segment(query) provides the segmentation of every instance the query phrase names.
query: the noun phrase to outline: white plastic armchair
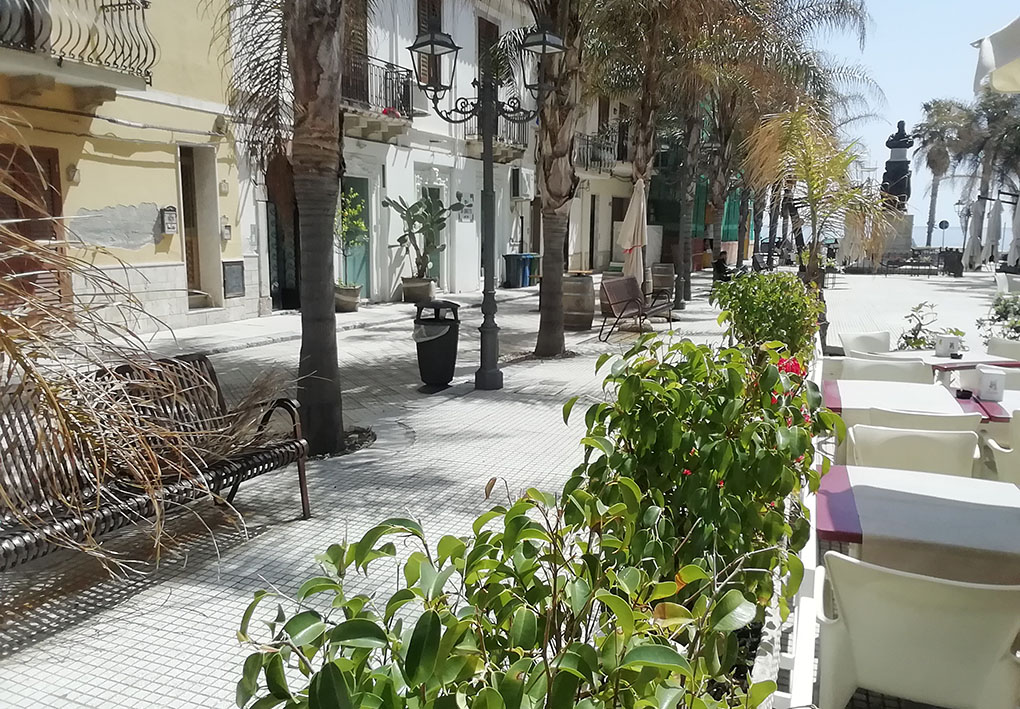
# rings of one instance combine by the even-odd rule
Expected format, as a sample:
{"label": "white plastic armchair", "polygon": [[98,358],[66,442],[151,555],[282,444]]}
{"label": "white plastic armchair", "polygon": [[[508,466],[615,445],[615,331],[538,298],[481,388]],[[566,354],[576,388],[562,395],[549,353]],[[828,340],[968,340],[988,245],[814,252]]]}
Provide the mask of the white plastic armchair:
{"label": "white plastic armchair", "polygon": [[857,359],[884,361],[905,362],[921,362],[924,360],[919,357],[901,357],[895,356],[890,352],[865,352],[854,350],[850,350],[846,352],[846,356]]}
{"label": "white plastic armchair", "polygon": [[883,361],[867,359],[844,358],[841,378],[847,380],[866,380],[934,384],[934,373],[930,366],[920,361]]}
{"label": "white plastic armchair", "polygon": [[[986,585],[949,581],[879,567],[829,551],[815,574],[815,593],[821,630],[819,668],[819,709],[845,709],[857,688],[949,709],[1016,709],[1020,696],[1020,661],[1012,648],[1020,630],[1020,586]],[[822,601],[827,579],[835,601],[835,616],[828,614]]]}
{"label": "white plastic armchair", "polygon": [[982,416],[979,412],[959,414],[920,413],[873,408],[868,411],[868,421],[869,425],[891,428],[933,431],[966,431],[977,432],[982,422]]}
{"label": "white plastic armchair", "polygon": [[1013,411],[1009,425],[1011,448],[1006,448],[1000,445],[990,436],[986,439],[994,459],[998,480],[1020,485],[1020,411]]}
{"label": "white plastic armchair", "polygon": [[987,349],[988,354],[1008,358],[1012,360],[1020,361],[1020,341],[1009,340],[1004,338],[993,337],[988,340]]}
{"label": "white plastic armchair", "polygon": [[840,340],[846,354],[848,354],[851,350],[859,352],[888,352],[892,350],[892,334],[886,330],[879,332],[874,332],[850,334],[840,334]]}
{"label": "white plastic armchair", "polygon": [[856,425],[849,428],[847,460],[854,465],[954,475],[964,477],[972,477],[979,436],[971,431],[916,430],[864,425]]}

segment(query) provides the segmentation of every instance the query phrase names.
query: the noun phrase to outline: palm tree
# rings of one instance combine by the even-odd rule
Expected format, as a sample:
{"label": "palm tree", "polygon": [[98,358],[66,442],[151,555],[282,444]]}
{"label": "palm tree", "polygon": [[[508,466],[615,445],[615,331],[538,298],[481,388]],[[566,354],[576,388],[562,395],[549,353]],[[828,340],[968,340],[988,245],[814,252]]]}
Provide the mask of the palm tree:
{"label": "palm tree", "polygon": [[936,99],[925,102],[922,107],[924,118],[914,126],[912,133],[919,143],[915,153],[915,158],[919,163],[922,159],[932,175],[932,180],[926,236],[926,246],[931,247],[935,222],[940,184],[952,165],[954,155],[960,150],[961,132],[968,118],[967,108],[961,102],[951,99]]}
{"label": "palm tree", "polygon": [[540,82],[548,87],[539,111],[537,168],[539,193],[542,207],[542,267],[540,323],[535,353],[539,357],[552,357],[562,354],[565,348],[563,306],[564,245],[568,236],[570,208],[578,183],[574,162],[574,139],[581,106],[582,0],[526,0],[538,24],[551,30],[564,40],[565,51],[555,55],[542,57],[540,65]]}
{"label": "palm tree", "polygon": [[336,454],[344,445],[341,390],[339,377],[333,287],[333,228],[343,167],[342,142],[343,113],[339,100],[347,20],[344,0],[231,0],[222,21],[229,48],[228,59],[231,77],[230,105],[243,122],[242,138],[252,163],[264,172],[272,162],[285,158],[290,162],[301,243],[301,318],[302,328],[298,388],[302,425],[312,454]]}

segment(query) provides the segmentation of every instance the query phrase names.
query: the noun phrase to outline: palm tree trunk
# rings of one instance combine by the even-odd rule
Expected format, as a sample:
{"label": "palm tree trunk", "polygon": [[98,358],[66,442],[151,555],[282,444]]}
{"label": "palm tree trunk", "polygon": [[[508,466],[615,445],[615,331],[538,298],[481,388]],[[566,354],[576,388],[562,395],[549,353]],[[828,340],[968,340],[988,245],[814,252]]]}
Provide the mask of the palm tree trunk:
{"label": "palm tree trunk", "polygon": [[639,178],[647,182],[651,177],[655,147],[656,127],[655,123],[657,98],[659,93],[659,64],[662,60],[660,56],[659,47],[660,30],[659,23],[653,22],[649,30],[643,58],[643,67],[640,96],[636,113],[634,129],[632,136],[632,177],[635,184]]}
{"label": "palm tree trunk", "polygon": [[770,218],[768,260],[768,268],[773,268],[775,264],[774,256],[776,247],[780,234],[780,228],[784,220],[782,207],[782,192],[780,183],[776,182],[772,187],[770,193],[769,207],[770,211]]}
{"label": "palm tree trunk", "polygon": [[694,167],[700,159],[702,133],[700,120],[695,112],[691,111],[686,124],[685,133],[685,155],[681,165],[678,183],[678,192],[682,200],[680,244],[675,265],[679,281],[675,300],[678,308],[683,301],[690,301],[692,297],[693,250],[692,245],[693,210],[695,202],[697,184]]}
{"label": "palm tree trunk", "polygon": [[743,266],[746,255],[746,240],[748,232],[748,217],[750,209],[750,192],[745,186],[741,191],[739,207],[738,226],[738,241],[736,267]]}
{"label": "palm tree trunk", "polygon": [[333,233],[342,172],[342,115],[338,101],[345,27],[342,0],[289,0],[285,5],[289,51],[288,57],[294,88],[295,117],[292,144],[292,164],[302,250],[300,283],[302,334],[299,366],[298,393],[303,431],[312,454],[334,454],[342,451],[344,443],[341,393],[339,377],[334,300]]}
{"label": "palm tree trunk", "polygon": [[933,173],[928,218],[926,232],[926,247],[932,247],[933,232],[935,224],[937,205],[941,176]]}
{"label": "palm tree trunk", "polygon": [[753,242],[754,246],[753,253],[756,255],[760,254],[761,241],[761,237],[763,229],[763,222],[765,210],[766,192],[764,189],[758,189],[753,196],[753,209],[752,218],[754,227],[753,230]]}
{"label": "palm tree trunk", "polygon": [[569,210],[543,212],[543,233],[544,251],[542,257],[540,324],[535,354],[540,357],[558,356],[565,351],[564,318],[562,298],[563,294],[564,257],[563,253],[569,227]]}

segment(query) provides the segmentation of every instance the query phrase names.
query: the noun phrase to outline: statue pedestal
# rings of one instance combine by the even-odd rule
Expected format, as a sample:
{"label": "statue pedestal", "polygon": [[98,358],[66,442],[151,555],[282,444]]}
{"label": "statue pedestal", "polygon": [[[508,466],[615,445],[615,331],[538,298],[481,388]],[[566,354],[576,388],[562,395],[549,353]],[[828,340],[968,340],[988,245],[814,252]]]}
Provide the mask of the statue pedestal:
{"label": "statue pedestal", "polygon": [[909,257],[913,246],[914,214],[895,214],[890,217],[890,221],[893,230],[886,244],[884,259],[889,260]]}

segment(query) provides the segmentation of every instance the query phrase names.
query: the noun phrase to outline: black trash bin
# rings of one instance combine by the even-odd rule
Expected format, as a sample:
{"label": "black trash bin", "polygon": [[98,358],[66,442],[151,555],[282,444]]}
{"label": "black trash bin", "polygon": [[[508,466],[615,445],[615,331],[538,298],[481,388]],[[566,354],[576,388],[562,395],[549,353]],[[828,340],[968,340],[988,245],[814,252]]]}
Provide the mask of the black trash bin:
{"label": "black trash bin", "polygon": [[[414,321],[413,338],[416,342],[419,370],[422,381],[429,386],[448,386],[454,377],[457,355],[459,332],[459,304],[444,300],[435,300],[417,304],[417,315]],[[423,317],[423,311],[433,310],[433,317]]]}
{"label": "black trash bin", "polygon": [[527,284],[523,282],[523,276],[526,262],[523,254],[513,253],[508,254],[504,254],[506,273],[504,284],[505,288],[519,288]]}

